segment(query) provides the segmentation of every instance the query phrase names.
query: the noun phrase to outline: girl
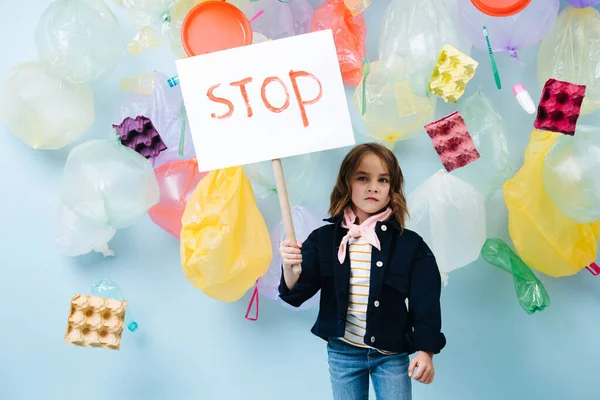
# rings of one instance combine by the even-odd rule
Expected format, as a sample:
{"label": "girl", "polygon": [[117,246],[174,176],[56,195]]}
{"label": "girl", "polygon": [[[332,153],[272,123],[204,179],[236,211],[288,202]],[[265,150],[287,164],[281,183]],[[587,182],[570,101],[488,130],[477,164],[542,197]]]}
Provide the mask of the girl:
{"label": "girl", "polygon": [[[283,264],[283,272],[279,290],[281,299],[296,308],[321,290],[320,308],[317,320],[311,332],[327,341],[328,358],[334,400],[368,399],[370,375],[378,400],[411,400],[411,377],[422,383],[431,383],[434,377],[433,356],[445,346],[446,340],[441,331],[440,297],[441,281],[434,255],[419,235],[403,228],[408,214],[405,197],[403,193],[404,179],[396,157],[389,149],[377,144],[370,143],[357,146],[350,151],[342,162],[336,184],[331,195],[328,224],[313,231],[304,243],[298,242],[295,247],[288,239],[282,242],[280,248]],[[302,264],[302,273],[298,276],[293,273],[292,267]],[[409,354],[417,353],[409,366]]]}

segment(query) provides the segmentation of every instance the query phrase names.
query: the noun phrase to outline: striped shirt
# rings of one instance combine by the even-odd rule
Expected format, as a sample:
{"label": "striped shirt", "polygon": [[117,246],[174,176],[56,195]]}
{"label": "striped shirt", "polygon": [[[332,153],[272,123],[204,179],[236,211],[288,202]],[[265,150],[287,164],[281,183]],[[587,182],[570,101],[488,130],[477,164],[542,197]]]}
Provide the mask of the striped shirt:
{"label": "striped shirt", "polygon": [[[346,320],[345,333],[342,340],[352,345],[363,348],[374,348],[363,343],[366,331],[366,320],[370,282],[371,253],[372,246],[361,237],[357,238],[351,238],[348,243],[350,260],[350,284],[348,308]],[[384,354],[392,354],[392,353],[377,349]]]}

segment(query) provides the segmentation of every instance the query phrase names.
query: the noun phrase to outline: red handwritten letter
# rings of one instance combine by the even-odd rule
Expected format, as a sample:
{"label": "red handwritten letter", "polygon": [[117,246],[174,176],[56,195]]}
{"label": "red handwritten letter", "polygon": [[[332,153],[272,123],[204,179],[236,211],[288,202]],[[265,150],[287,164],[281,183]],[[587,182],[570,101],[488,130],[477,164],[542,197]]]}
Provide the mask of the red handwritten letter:
{"label": "red handwritten letter", "polygon": [[245,85],[253,80],[249,77],[239,81],[233,82],[230,83],[231,86],[239,86],[243,98],[246,105],[248,118],[252,117],[253,116],[253,112],[251,106],[249,102],[247,91]]}
{"label": "red handwritten letter", "polygon": [[[318,102],[322,96],[322,87],[321,83],[318,78],[314,76],[314,75],[304,71],[290,71],[289,75],[291,80],[293,89],[297,100],[299,105],[301,115],[304,127],[308,127],[309,123],[304,106]],[[303,100],[298,87],[297,80],[298,77],[309,77],[315,80],[319,86],[319,93],[315,99],[309,100]]]}
{"label": "red handwritten letter", "polygon": [[207,95],[210,100],[215,102],[218,103],[225,104],[229,109],[229,111],[225,114],[220,116],[216,116],[216,114],[212,112],[211,116],[212,118],[223,119],[228,118],[232,115],[234,111],[234,107],[232,103],[228,100],[223,98],[217,97],[213,95],[213,91],[220,86],[220,83],[209,88],[207,92]]}
{"label": "red handwritten letter", "polygon": [[[276,77],[269,77],[264,80],[261,89],[261,95],[263,102],[267,108],[271,111],[276,113],[280,113],[288,108],[290,103],[290,99],[288,90],[284,82],[280,78]],[[279,108],[274,107],[266,98],[266,88],[268,84],[275,81],[279,82],[283,88],[285,92],[285,97],[286,99],[283,105]]]}

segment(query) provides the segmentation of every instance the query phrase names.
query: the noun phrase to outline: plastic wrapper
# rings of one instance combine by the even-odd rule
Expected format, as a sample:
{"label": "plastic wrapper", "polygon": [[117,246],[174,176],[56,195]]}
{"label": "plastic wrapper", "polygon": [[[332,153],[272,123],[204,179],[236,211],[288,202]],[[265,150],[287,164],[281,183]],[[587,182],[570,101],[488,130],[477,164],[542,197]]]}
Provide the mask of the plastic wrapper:
{"label": "plastic wrapper", "polygon": [[410,218],[407,224],[407,228],[417,232],[430,247],[436,258],[444,283],[448,279],[447,274],[454,270],[465,266],[476,260],[486,239],[486,225],[485,200],[478,190],[469,184],[458,178],[442,170],[434,174],[419,186],[408,198],[408,206]]}
{"label": "plastic wrapper", "polygon": [[178,0],[122,0],[122,4],[127,11],[132,23],[135,28],[139,29],[159,23],[166,25],[171,21],[171,12],[172,10],[178,2]]}
{"label": "plastic wrapper", "polygon": [[446,103],[456,103],[464,93],[467,84],[473,77],[478,64],[475,60],[449,45],[445,45],[441,51],[429,83],[429,90],[434,94],[442,98]]}
{"label": "plastic wrapper", "polygon": [[197,159],[193,158],[189,160],[180,160],[168,162],[155,169],[160,195],[160,201],[148,211],[150,217],[154,223],[179,240],[182,225],[181,220],[188,200],[200,181],[206,174],[198,171]]}
{"label": "plastic wrapper", "polygon": [[481,90],[479,91],[459,103],[459,111],[465,122],[470,135],[479,154],[480,158],[465,166],[454,170],[452,174],[471,184],[483,194],[487,199],[498,190],[506,180],[513,176],[514,170],[510,162],[506,124],[494,106]]}
{"label": "plastic wrapper", "polygon": [[560,134],[536,130],[532,132],[530,142],[526,150],[524,165],[515,175],[503,185],[503,192],[508,211],[509,232],[516,252],[528,266],[553,277],[572,275],[596,260],[600,227],[600,221],[586,224],[580,224],[567,218],[554,203],[543,187],[543,173],[544,161],[551,146]]}
{"label": "plastic wrapper", "polygon": [[187,159],[194,155],[194,149],[181,91],[179,86],[171,88],[168,83],[168,77],[158,72],[153,72],[152,93],[148,95],[133,93],[123,100],[115,118],[115,123],[120,124],[126,117],[135,118],[140,115],[150,119],[167,148],[153,159],[153,165],[157,167],[169,161],[183,158]]}
{"label": "plastic wrapper", "polygon": [[189,199],[183,215],[180,245],[181,265],[186,278],[195,286],[211,297],[224,302],[232,302],[241,298],[247,290],[253,287],[257,279],[265,274],[273,257],[268,229],[256,204],[251,185],[240,166],[224,169],[212,171],[202,179]]}
{"label": "plastic wrapper", "polygon": [[[416,96],[413,92],[409,83],[405,81],[401,82],[386,77],[382,71],[378,62],[370,62],[370,71],[365,81],[366,87],[364,92],[365,104],[364,113],[361,117],[369,136],[374,138],[391,148],[395,142],[413,138],[424,132],[423,126],[432,121],[435,113],[437,97],[430,94],[422,96]],[[363,87],[362,82],[353,94],[353,103],[362,115],[363,97]]]}
{"label": "plastic wrapper", "polygon": [[413,93],[417,96],[425,96],[428,91],[429,82],[440,51],[444,45],[450,45],[468,54],[469,49],[461,48],[458,28],[454,23],[446,0],[392,0],[385,11],[379,43],[379,61],[382,74],[391,77],[394,82],[409,82]]}
{"label": "plastic wrapper", "polygon": [[591,7],[597,4],[600,4],[600,0],[565,0],[573,6],[577,8]]}
{"label": "plastic wrapper", "polygon": [[469,1],[458,1],[459,9],[460,23],[463,30],[467,35],[472,43],[480,50],[487,52],[488,48],[482,28],[484,25],[488,31],[491,47],[494,52],[505,51],[518,62],[518,51],[536,44],[550,33],[557,17],[560,4],[560,0],[535,0],[530,2],[528,6],[518,13],[507,17],[496,17],[487,15],[481,12]]}
{"label": "plastic wrapper", "polygon": [[543,169],[543,181],[544,187],[553,202],[565,216],[576,222],[587,223],[600,220],[600,128],[579,125],[574,138],[562,135],[558,137],[551,147],[545,159]]}
{"label": "plastic wrapper", "polygon": [[90,82],[105,79],[115,68],[125,53],[125,43],[121,29],[115,16],[105,3],[101,0],[54,0],[46,9],[39,20],[35,34],[35,39],[40,58],[49,68],[52,74],[73,83]]}
{"label": "plastic wrapper", "polygon": [[480,156],[468,131],[465,123],[459,112],[455,112],[429,124],[424,127],[430,137],[434,147],[439,156],[442,163],[448,172],[467,165],[481,157]]}
{"label": "plastic wrapper", "polygon": [[537,129],[563,133],[569,135],[574,135],[582,104],[586,91],[586,87],[581,85],[576,85],[569,82],[560,81],[551,78],[544,85],[536,116],[533,126]]}
{"label": "plastic wrapper", "polygon": [[60,193],[63,203],[82,219],[91,225],[119,229],[135,224],[159,199],[159,192],[156,178],[150,163],[141,155],[120,143],[118,135],[111,139],[101,140],[90,140],[79,145],[70,152],[65,165]]}
{"label": "plastic wrapper", "polygon": [[314,8],[304,0],[294,0],[286,2],[282,2],[278,0],[262,0],[258,1],[246,0],[240,0],[236,5],[235,1],[233,4],[240,8],[249,19],[256,15],[261,9],[263,12],[257,19],[252,22],[252,30],[261,34],[272,40],[288,37],[310,32]]}
{"label": "plastic wrapper", "polygon": [[481,251],[482,257],[489,263],[505,271],[512,275],[517,298],[522,308],[529,314],[533,314],[537,311],[542,311],[550,305],[550,299],[542,283],[534,274],[531,270],[502,240],[494,238],[495,239],[487,239]]}
{"label": "plastic wrapper", "polygon": [[338,60],[342,74],[344,84],[351,86],[358,86],[362,78],[362,61],[366,53],[365,49],[366,27],[364,19],[362,15],[353,16],[342,0],[326,0],[323,4],[314,11],[311,28],[312,32],[329,29],[332,30],[337,51]]}
{"label": "plastic wrapper", "polygon": [[[299,204],[309,195],[321,161],[321,153],[310,153],[302,155],[290,157],[282,159],[282,164],[285,176],[286,186],[290,204],[295,205]],[[272,164],[271,160],[262,162],[249,164],[243,166],[244,172],[253,183],[258,186],[257,196],[262,197],[271,194],[277,193]]]}
{"label": "plastic wrapper", "polygon": [[[279,251],[280,243],[286,239],[285,227],[282,220],[270,234],[273,256],[271,263],[267,272],[258,281],[258,287],[259,293],[271,300],[280,300],[278,289],[280,283],[281,277],[282,260]],[[297,240],[303,241],[316,229],[325,223],[320,220],[311,212],[305,208],[300,206],[295,206],[291,210],[295,233]],[[298,308],[289,307],[296,310],[310,309],[319,304],[320,293],[318,293]],[[287,303],[280,302],[284,305]]]}
{"label": "plastic wrapper", "polygon": [[552,30],[541,43],[537,61],[538,77],[541,87],[549,78],[553,78],[586,86],[586,93],[581,110],[582,115],[590,114],[600,108],[600,12],[593,8],[577,9],[567,6],[560,14]]}
{"label": "plastic wrapper", "polygon": [[114,256],[114,252],[109,248],[108,244],[115,234],[116,230],[112,228],[104,227],[98,227],[85,221],[59,201],[55,208],[53,222],[54,235],[55,243],[61,254],[68,256],[74,257],[86,254],[93,251],[101,253],[105,256]]}
{"label": "plastic wrapper", "polygon": [[28,146],[37,149],[56,149],[61,148],[76,141],[94,122],[94,95],[88,84],[75,84],[64,81],[48,73],[45,67],[40,62],[28,62],[19,65],[11,70],[6,76],[0,90],[0,116],[13,134]]}

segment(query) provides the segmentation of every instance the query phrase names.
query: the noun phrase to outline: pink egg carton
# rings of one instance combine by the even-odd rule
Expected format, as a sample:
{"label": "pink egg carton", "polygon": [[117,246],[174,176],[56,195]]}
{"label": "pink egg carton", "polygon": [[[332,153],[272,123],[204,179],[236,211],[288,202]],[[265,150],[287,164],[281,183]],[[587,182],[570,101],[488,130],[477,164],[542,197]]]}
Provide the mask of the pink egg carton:
{"label": "pink egg carton", "polygon": [[573,136],[575,132],[577,121],[579,117],[583,100],[585,96],[586,86],[558,80],[551,78],[545,84],[542,93],[534,126],[536,129],[561,133]]}

